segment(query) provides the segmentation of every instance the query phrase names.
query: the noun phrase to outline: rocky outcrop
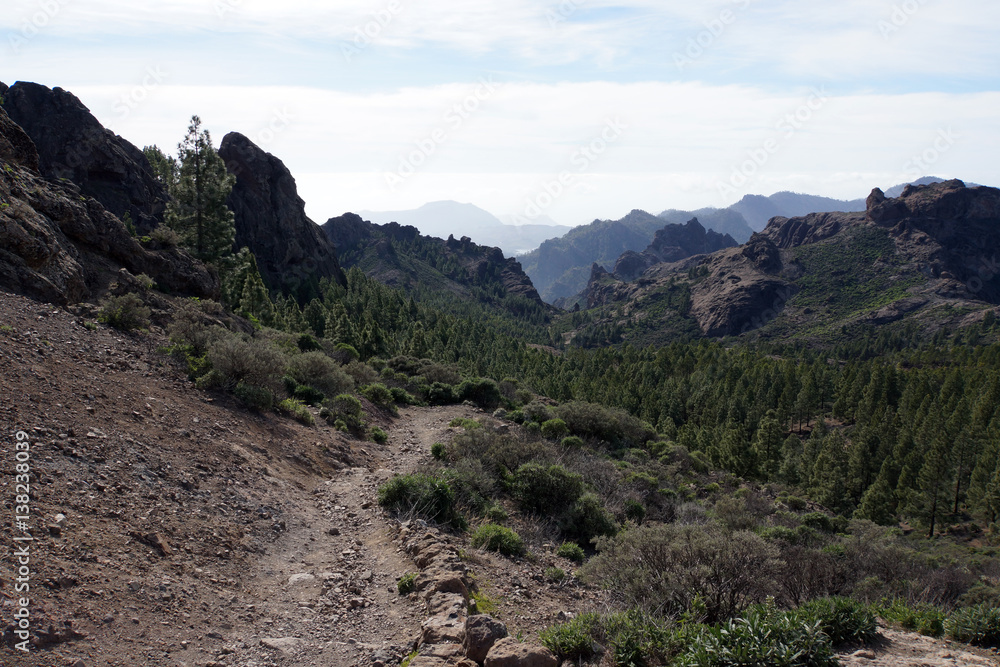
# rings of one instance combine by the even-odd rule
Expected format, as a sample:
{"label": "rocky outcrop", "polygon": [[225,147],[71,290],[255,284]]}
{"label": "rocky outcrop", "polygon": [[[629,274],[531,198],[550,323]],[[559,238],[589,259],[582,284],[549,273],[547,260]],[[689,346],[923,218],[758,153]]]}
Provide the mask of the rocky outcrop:
{"label": "rocky outcrop", "polygon": [[699,268],[706,278],[694,284],[691,290],[691,313],[704,335],[711,337],[739,335],[760,327],[776,317],[796,291],[790,283],[777,275],[782,267],[779,250],[770,240],[757,234],[744,247],[725,250],[709,257]]}
{"label": "rocky outcrop", "polygon": [[148,161],[139,149],[121,137],[104,128],[83,103],[71,93],[60,88],[51,89],[35,83],[18,82],[3,93],[3,107],[14,122],[21,126],[36,146],[41,174],[51,180],[67,180],[79,186],[82,194],[94,198],[108,211],[120,219],[130,218],[139,232],[146,233],[162,222],[168,197],[164,189],[154,177]]}
{"label": "rocky outcrop", "polygon": [[476,613],[474,602],[470,603],[469,590],[472,584],[465,564],[448,538],[436,529],[424,527],[421,522],[406,522],[401,525],[396,538],[420,570],[412,594],[425,600],[427,617],[422,623],[417,655],[410,662],[411,667],[480,667],[484,665],[539,667],[556,667],[555,658],[547,649],[509,639],[506,625],[488,615]]}
{"label": "rocky outcrop", "polygon": [[0,287],[44,301],[60,304],[79,302],[101,293],[124,267],[134,274],[146,273],[164,290],[184,295],[212,298],[218,297],[219,281],[204,265],[180,250],[146,248],[130,235],[120,220],[103,207],[96,199],[84,196],[75,184],[45,180],[32,167],[38,164],[37,155],[30,153],[30,139],[0,109]]}
{"label": "rocky outcrop", "polygon": [[672,223],[657,231],[651,244],[641,253],[630,251],[623,254],[616,263],[613,272],[619,278],[627,281],[634,280],[646,270],[658,263],[676,262],[695,255],[706,254],[739,245],[728,233],[724,235],[704,228],[695,217],[683,225]]}
{"label": "rocky outcrop", "polygon": [[280,159],[264,151],[242,134],[229,132],[222,140],[219,151],[230,173],[237,177],[227,204],[234,213],[236,226],[235,248],[247,247],[255,255],[262,277],[271,289],[280,290],[304,300],[317,296],[319,281],[328,277],[346,286],[346,278],[339,264],[334,246],[322,231],[305,213],[304,202],[299,196],[294,178]]}

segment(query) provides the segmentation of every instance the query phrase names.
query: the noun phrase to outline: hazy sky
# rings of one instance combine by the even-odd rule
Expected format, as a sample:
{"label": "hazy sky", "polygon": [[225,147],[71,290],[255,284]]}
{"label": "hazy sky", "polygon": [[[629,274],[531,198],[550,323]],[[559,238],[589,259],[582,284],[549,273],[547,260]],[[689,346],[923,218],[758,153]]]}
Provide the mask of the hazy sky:
{"label": "hazy sky", "polygon": [[748,193],[766,194],[785,189],[844,198],[864,197],[870,190],[933,174],[1000,186],[1000,3],[977,0],[835,0],[819,3],[766,0],[675,1],[399,0],[158,0],[6,0],[0,20],[0,81],[29,80],[73,91],[107,127],[140,146],[155,143],[173,153],[191,114],[199,114],[218,142],[230,129],[242,132],[284,161],[296,177],[309,214],[319,222],[349,210],[400,210],[443,199],[471,202],[499,215],[548,216],[566,225],[622,216],[635,207],[652,211],[729,205]]}

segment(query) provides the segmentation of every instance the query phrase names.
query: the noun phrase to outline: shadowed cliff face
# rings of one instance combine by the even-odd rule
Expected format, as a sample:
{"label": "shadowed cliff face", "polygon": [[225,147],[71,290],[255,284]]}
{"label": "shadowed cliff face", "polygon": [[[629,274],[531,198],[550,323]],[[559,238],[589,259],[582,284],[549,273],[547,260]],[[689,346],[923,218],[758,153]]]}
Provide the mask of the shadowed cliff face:
{"label": "shadowed cliff face", "polygon": [[305,213],[303,200],[298,196],[295,180],[280,159],[261,149],[242,134],[230,133],[223,138],[219,151],[230,173],[236,175],[236,183],[227,203],[235,215],[236,231],[235,248],[248,247],[256,256],[259,269],[268,286],[306,300],[315,296],[319,280],[329,277],[346,286],[346,280],[333,245],[322,231]]}
{"label": "shadowed cliff face", "polygon": [[141,150],[104,127],[74,95],[58,87],[53,89],[34,83],[18,82],[3,93],[4,99],[3,107],[13,121],[24,130],[37,147],[40,174],[51,180],[65,179],[77,185],[83,194],[94,198],[119,219],[130,218],[140,233],[147,233],[162,222],[168,196],[165,190],[153,176],[151,168]]}
{"label": "shadowed cliff face", "polygon": [[157,250],[141,246],[125,228],[123,223],[94,198],[83,196],[81,188],[72,183],[47,180],[38,174],[39,158],[28,135],[0,108],[0,279],[0,287],[41,300],[59,304],[79,302],[99,294],[123,267],[135,274],[146,273],[162,288],[178,294],[217,299],[219,290],[218,280],[204,265],[178,249]]}
{"label": "shadowed cliff face", "polygon": [[513,296],[523,297],[542,309],[547,309],[519,262],[512,258],[505,258],[499,248],[478,245],[465,236],[458,240],[452,236],[447,240],[421,235],[415,227],[394,222],[382,225],[372,223],[351,212],[325,222],[322,229],[336,247],[347,267],[358,266],[369,276],[385,284],[401,288],[448,292],[464,298],[473,298],[472,288],[480,288],[480,299]]}
{"label": "shadowed cliff face", "polygon": [[739,245],[729,234],[722,235],[710,230],[706,231],[696,217],[683,225],[671,224],[656,232],[653,241],[642,253],[626,252],[616,262],[613,273],[624,280],[633,280],[650,267],[660,263],[679,261],[695,255],[705,254]]}

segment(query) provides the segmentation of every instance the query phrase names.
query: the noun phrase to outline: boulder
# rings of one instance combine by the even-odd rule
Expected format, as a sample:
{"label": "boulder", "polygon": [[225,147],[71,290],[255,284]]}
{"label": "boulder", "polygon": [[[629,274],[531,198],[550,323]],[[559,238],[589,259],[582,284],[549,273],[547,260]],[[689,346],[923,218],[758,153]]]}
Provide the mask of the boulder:
{"label": "boulder", "polygon": [[548,649],[540,646],[519,642],[515,639],[509,637],[497,641],[490,650],[484,662],[484,667],[558,667],[558,661],[555,655]]}
{"label": "boulder", "polygon": [[501,622],[487,615],[476,615],[469,617],[466,623],[464,645],[467,657],[479,664],[484,662],[490,650],[496,642],[507,637],[508,633],[506,626]]}

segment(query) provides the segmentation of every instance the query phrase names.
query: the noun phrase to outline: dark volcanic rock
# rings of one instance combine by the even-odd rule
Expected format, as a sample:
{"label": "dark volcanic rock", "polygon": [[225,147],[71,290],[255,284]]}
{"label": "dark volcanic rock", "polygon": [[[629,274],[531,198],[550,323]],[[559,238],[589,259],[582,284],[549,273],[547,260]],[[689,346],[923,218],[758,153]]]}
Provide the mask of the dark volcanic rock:
{"label": "dark volcanic rock", "polygon": [[267,285],[306,300],[315,295],[319,279],[331,278],[346,286],[346,277],[341,269],[333,243],[305,213],[304,202],[298,195],[295,180],[280,159],[264,151],[243,135],[233,132],[223,138],[219,151],[229,170],[238,179],[227,202],[236,217],[236,248],[248,247],[256,257],[261,274]]}
{"label": "dark volcanic rock", "polygon": [[[23,131],[0,109],[0,209],[0,286],[45,301],[61,304],[81,301],[101,292],[124,266],[133,274],[146,273],[163,289],[185,295],[214,298],[219,295],[218,279],[201,263],[180,250],[155,251],[142,247],[128,232],[120,221],[93,198],[81,196],[79,188],[73,184],[47,181],[30,168],[38,159],[29,152]],[[21,147],[9,152],[6,146]]]}
{"label": "dark volcanic rock", "polygon": [[659,263],[679,261],[695,255],[712,253],[723,249],[738,246],[737,242],[729,235],[706,230],[697,219],[693,218],[683,225],[672,223],[657,231],[651,244],[641,254],[630,251],[623,254],[615,264],[614,274],[624,280],[634,280],[647,269]]}
{"label": "dark volcanic rock", "polygon": [[388,285],[405,289],[427,289],[447,291],[458,296],[471,297],[471,288],[481,287],[491,291],[499,286],[503,295],[521,296],[543,306],[538,293],[516,259],[505,257],[499,248],[478,245],[468,237],[442,239],[421,235],[416,227],[391,222],[382,226],[372,223],[351,212],[325,222],[322,229],[334,245],[348,267],[360,266],[368,276]]}
{"label": "dark volcanic rock", "polygon": [[78,185],[84,195],[93,197],[121,220],[128,214],[139,232],[147,232],[162,222],[168,197],[163,187],[153,177],[151,168],[142,151],[121,137],[106,129],[74,95],[58,87],[53,89],[34,83],[18,82],[5,92],[3,106],[12,120],[22,127],[37,147],[40,172],[50,180],[66,179]]}

